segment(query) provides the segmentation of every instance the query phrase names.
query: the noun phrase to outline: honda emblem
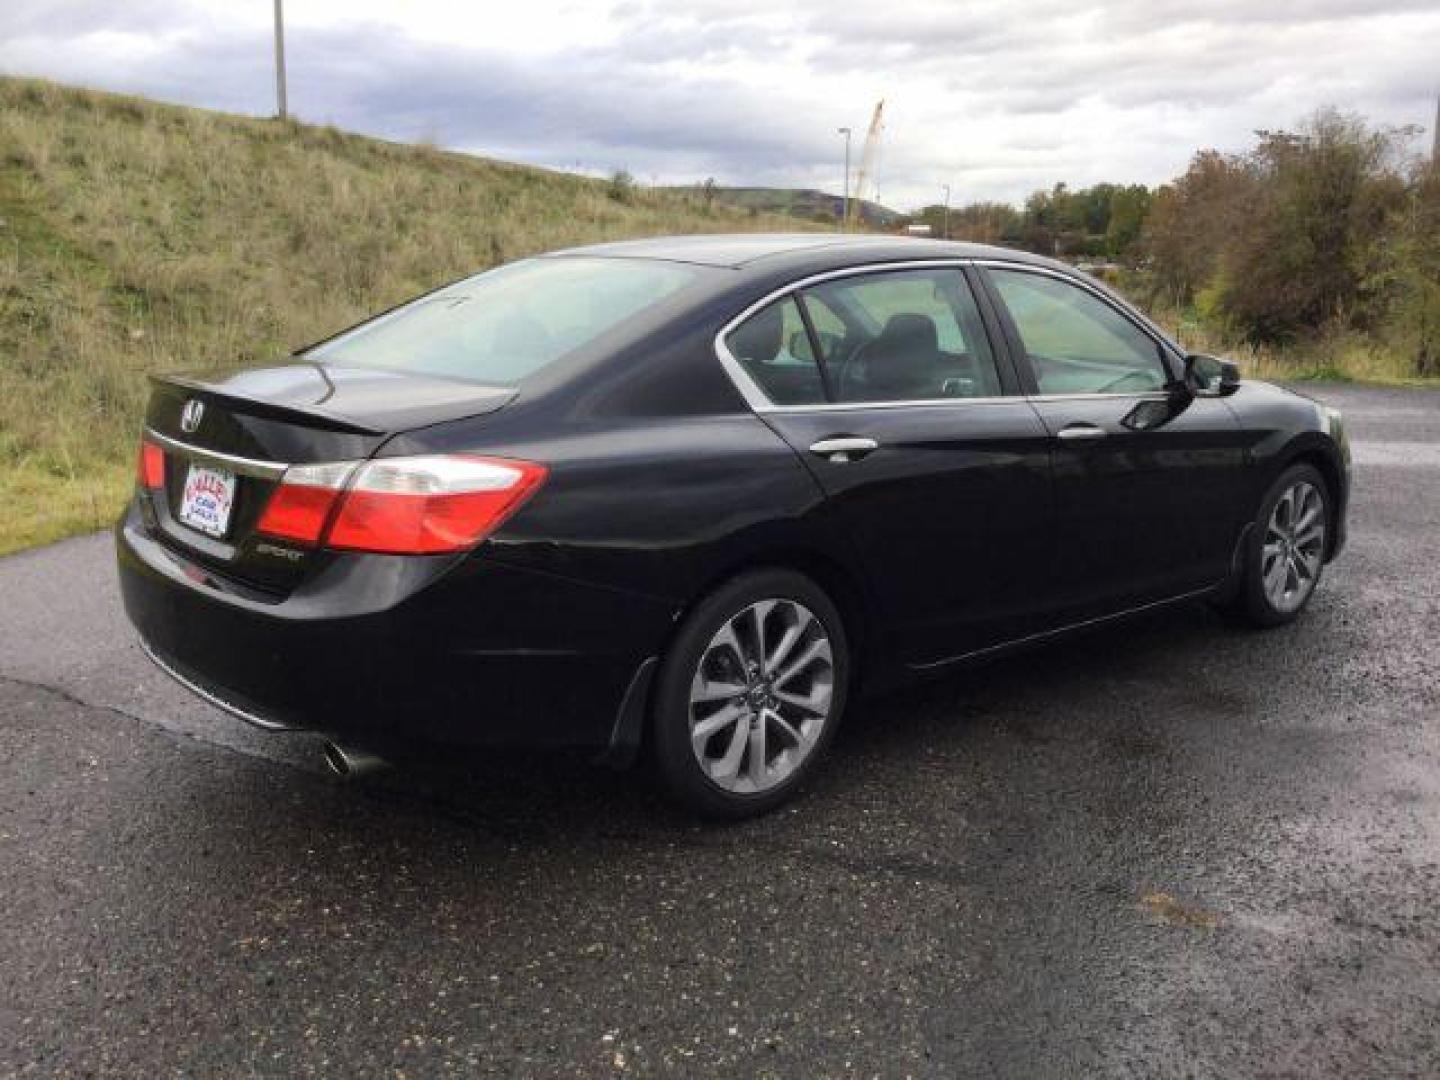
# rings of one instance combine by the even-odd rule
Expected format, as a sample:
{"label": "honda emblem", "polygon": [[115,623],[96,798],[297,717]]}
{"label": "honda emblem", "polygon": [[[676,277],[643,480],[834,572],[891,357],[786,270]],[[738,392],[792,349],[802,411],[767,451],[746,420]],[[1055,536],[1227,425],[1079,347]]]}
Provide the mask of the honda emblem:
{"label": "honda emblem", "polygon": [[192,434],[199,427],[204,413],[204,403],[197,399],[189,399],[184,406],[181,415],[180,425],[183,432]]}

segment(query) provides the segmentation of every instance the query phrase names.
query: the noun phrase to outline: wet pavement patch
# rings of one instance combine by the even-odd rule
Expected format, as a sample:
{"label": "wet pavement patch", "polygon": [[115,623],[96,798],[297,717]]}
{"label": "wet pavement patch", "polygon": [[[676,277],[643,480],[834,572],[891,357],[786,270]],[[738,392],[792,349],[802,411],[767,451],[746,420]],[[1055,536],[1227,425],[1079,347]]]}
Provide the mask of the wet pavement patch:
{"label": "wet pavement patch", "polygon": [[1439,1077],[1440,1067],[1440,675],[1434,640],[1440,604],[1440,470],[1390,464],[1383,442],[1440,446],[1440,394],[1322,387],[1313,391],[1346,411],[1358,452],[1350,545],[1299,624],[1265,634],[1237,630],[1198,604],[1046,647],[858,707],[804,798],[767,819],[729,829],[694,825],[637,778],[544,763],[487,763],[342,787],[321,775],[316,740],[257,735],[169,686],[139,654],[117,608],[108,538],[82,538],[0,563],[0,1075],[956,1076]]}

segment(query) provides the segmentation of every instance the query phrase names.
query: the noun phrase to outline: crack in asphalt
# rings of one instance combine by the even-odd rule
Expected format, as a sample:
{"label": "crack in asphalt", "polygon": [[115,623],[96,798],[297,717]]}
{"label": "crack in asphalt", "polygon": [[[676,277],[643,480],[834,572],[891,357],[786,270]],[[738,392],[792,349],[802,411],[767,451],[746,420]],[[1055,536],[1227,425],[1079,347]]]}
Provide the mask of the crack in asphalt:
{"label": "crack in asphalt", "polygon": [[77,707],[111,714],[132,722],[150,732],[158,732],[169,738],[188,741],[252,761],[261,761],[282,766],[299,773],[309,773],[305,768],[287,760],[254,754],[220,741],[206,738],[198,733],[168,724],[158,718],[144,717],[110,704],[87,701],[64,687],[2,673],[0,673],[0,683],[50,694]]}
{"label": "crack in asphalt", "polygon": [[19,687],[46,692],[79,707],[112,713],[148,727],[159,727],[163,730],[168,730],[154,720],[143,718],[114,706],[86,701],[63,687],[0,673],[0,682]]}

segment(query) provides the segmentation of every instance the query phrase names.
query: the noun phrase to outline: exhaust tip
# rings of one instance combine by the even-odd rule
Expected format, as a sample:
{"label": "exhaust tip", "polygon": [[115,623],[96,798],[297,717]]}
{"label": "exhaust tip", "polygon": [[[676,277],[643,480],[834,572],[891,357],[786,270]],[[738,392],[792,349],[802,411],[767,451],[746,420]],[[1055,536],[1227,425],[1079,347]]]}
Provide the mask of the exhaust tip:
{"label": "exhaust tip", "polygon": [[388,763],[378,756],[362,750],[345,747],[333,742],[327,742],[323,749],[323,758],[326,765],[333,774],[342,779],[353,780],[388,768]]}

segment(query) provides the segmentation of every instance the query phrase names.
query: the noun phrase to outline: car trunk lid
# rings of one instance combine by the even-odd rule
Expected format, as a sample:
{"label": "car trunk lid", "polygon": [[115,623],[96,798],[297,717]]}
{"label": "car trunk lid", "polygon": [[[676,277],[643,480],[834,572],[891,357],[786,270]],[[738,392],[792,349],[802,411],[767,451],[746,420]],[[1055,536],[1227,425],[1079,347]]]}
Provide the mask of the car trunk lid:
{"label": "car trunk lid", "polygon": [[384,370],[299,363],[215,373],[155,377],[146,418],[147,438],[163,452],[163,484],[145,492],[147,524],[158,537],[206,570],[223,575],[232,584],[255,589],[258,597],[286,595],[333,556],[326,552],[262,535],[256,527],[287,466],[365,460],[395,433],[496,411],[515,397],[515,390]]}

